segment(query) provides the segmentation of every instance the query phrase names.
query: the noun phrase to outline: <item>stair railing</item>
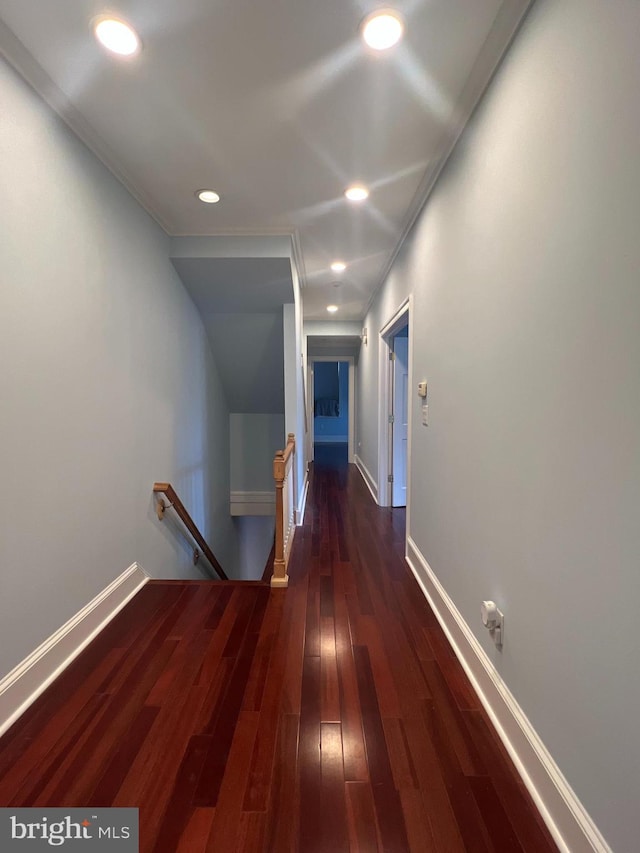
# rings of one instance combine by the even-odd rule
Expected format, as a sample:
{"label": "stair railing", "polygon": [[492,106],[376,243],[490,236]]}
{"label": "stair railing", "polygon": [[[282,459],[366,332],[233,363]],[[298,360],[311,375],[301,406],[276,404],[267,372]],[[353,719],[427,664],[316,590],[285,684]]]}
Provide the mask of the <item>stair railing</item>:
{"label": "stair railing", "polygon": [[289,432],[286,448],[276,453],[273,464],[273,470],[276,492],[276,507],[275,554],[273,566],[273,573],[270,583],[271,587],[287,587],[289,578],[287,572],[288,562],[296,527],[296,467],[295,462],[296,448],[295,435]]}
{"label": "stair railing", "polygon": [[[167,508],[173,508],[180,519],[198,545],[204,555],[215,571],[222,580],[229,580],[208,544],[200,532],[172,486],[168,483],[161,483],[155,482],[153,489],[154,493],[165,495],[170,503],[166,504],[163,498],[159,497],[156,503],[156,513],[161,522],[164,518]],[[199,551],[195,548],[194,553],[194,565],[199,560]]]}

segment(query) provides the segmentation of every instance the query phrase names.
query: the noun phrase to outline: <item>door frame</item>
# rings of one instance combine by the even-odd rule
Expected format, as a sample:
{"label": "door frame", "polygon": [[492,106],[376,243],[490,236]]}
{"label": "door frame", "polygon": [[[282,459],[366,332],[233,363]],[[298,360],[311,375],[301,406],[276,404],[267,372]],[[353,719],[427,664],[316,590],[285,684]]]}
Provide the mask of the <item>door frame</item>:
{"label": "door frame", "polygon": [[379,375],[378,386],[379,390],[378,469],[379,474],[378,487],[378,502],[380,506],[392,506],[392,484],[387,480],[392,470],[392,432],[389,416],[392,412],[393,399],[392,394],[393,370],[390,356],[393,350],[392,343],[395,334],[407,325],[409,329],[408,364],[409,406],[407,449],[407,530],[409,517],[411,453],[411,393],[413,385],[413,295],[410,294],[383,325],[379,332]]}
{"label": "door frame", "polygon": [[313,366],[314,362],[337,362],[348,363],[349,367],[348,382],[349,386],[348,395],[348,462],[353,464],[355,449],[355,359],[354,355],[346,356],[338,356],[327,355],[323,356],[308,356],[308,367],[307,374],[308,378],[309,426],[308,432],[309,440],[309,461],[313,461],[314,455],[314,417],[313,412],[314,390],[314,371]]}
{"label": "door frame", "polygon": [[[391,493],[391,506],[396,507],[406,507],[406,495],[408,463],[408,427],[409,409],[408,360],[408,325],[392,336],[393,351],[394,357],[391,362],[392,382],[391,391],[392,395],[391,404],[392,415],[390,427],[390,469],[393,476],[393,481],[390,485]],[[406,386],[403,393],[402,385],[399,381],[404,371],[399,372],[399,363],[404,365],[406,372]],[[404,443],[404,465],[399,446]],[[398,355],[398,350],[404,350],[404,356],[401,362]],[[400,336],[402,331],[407,331],[406,335]]]}

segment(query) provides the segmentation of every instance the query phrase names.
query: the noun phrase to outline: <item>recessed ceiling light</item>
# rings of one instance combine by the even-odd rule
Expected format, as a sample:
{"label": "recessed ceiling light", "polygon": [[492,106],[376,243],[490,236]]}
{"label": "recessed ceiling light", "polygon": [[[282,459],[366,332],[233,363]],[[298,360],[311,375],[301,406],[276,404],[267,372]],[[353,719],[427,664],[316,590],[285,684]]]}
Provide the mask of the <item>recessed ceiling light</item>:
{"label": "recessed ceiling light", "polygon": [[365,200],[369,195],[368,189],[362,185],[352,185],[345,190],[345,197],[351,201],[359,202]]}
{"label": "recessed ceiling light", "polygon": [[333,272],[338,273],[343,272],[346,268],[346,264],[341,261],[334,261],[330,267]]}
{"label": "recessed ceiling light", "polygon": [[102,18],[94,24],[94,33],[99,42],[107,49],[111,52],[123,56],[131,56],[137,53],[140,49],[141,43],[139,37],[132,27],[122,21],[111,18]]}
{"label": "recessed ceiling light", "polygon": [[375,50],[385,50],[396,44],[402,37],[404,30],[404,24],[400,16],[396,11],[389,9],[377,10],[366,16],[361,25],[361,32],[363,39],[368,46]]}
{"label": "recessed ceiling light", "polygon": [[338,311],[338,306],[334,305],[328,305],[326,310],[330,313],[334,313]]}
{"label": "recessed ceiling light", "polygon": [[200,201],[209,204],[214,204],[220,202],[220,195],[214,191],[209,189],[204,189],[196,192],[196,194]]}

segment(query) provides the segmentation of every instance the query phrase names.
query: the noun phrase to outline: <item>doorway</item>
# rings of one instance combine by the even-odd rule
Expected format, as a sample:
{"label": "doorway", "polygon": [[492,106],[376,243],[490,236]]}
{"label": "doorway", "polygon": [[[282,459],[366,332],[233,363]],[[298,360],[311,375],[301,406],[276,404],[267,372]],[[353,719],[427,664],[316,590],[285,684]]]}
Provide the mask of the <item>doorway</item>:
{"label": "doorway", "polygon": [[311,460],[338,455],[343,456],[345,462],[354,462],[354,357],[345,357],[317,356],[309,359],[309,384],[310,416],[309,420],[310,456]]}
{"label": "doorway", "polygon": [[411,431],[409,427],[411,376],[411,313],[412,297],[409,296],[380,330],[379,341],[379,426],[378,468],[379,472],[378,499],[379,506],[408,507],[409,498],[411,443]]}
{"label": "doorway", "polygon": [[391,401],[391,435],[390,439],[391,451],[391,506],[396,507],[406,507],[407,499],[408,424],[408,398],[409,394],[408,379],[408,323],[392,338]]}

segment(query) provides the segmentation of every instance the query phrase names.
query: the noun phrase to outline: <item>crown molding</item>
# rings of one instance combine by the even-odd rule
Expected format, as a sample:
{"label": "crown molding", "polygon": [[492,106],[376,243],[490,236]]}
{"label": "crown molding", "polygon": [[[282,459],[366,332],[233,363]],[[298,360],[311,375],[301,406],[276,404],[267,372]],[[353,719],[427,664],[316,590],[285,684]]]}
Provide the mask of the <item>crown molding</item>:
{"label": "crown molding", "polygon": [[430,161],[403,220],[401,234],[384,268],[378,284],[368,302],[363,315],[364,320],[380,292],[406,239],[434,189],[439,177],[504,58],[527,14],[535,0],[503,0],[485,41],[468,77],[459,99],[454,107],[450,129],[444,135],[438,151]]}
{"label": "crown molding", "polygon": [[[297,269],[301,290],[306,289],[307,281],[304,259],[298,228],[232,228],[186,232],[179,229],[160,212],[157,202],[137,185],[134,179],[118,162],[118,158],[11,30],[0,20],[0,54],[46,102],[74,133],[94,154],[163,230],[170,237],[265,236],[286,236],[291,239],[293,260]],[[450,128],[444,135],[438,151],[431,160],[403,220],[400,235],[362,314],[361,319],[367,315],[380,292],[399,253],[416,220],[424,207],[459,139],[493,77],[534,0],[504,0],[501,6],[455,107]]]}
{"label": "crown molding", "polygon": [[235,236],[244,237],[288,237],[293,239],[294,230],[291,228],[264,227],[260,228],[231,227],[229,228],[219,228],[215,229],[182,231],[176,230],[169,232],[169,236],[177,238],[188,237],[231,237]]}
{"label": "crown molding", "polygon": [[149,195],[140,189],[130,175],[117,162],[116,156],[58,86],[10,29],[0,19],[0,55],[54,111],[84,144],[118,180],[163,230],[167,235],[171,234],[172,228],[170,223],[159,211],[157,205]]}

